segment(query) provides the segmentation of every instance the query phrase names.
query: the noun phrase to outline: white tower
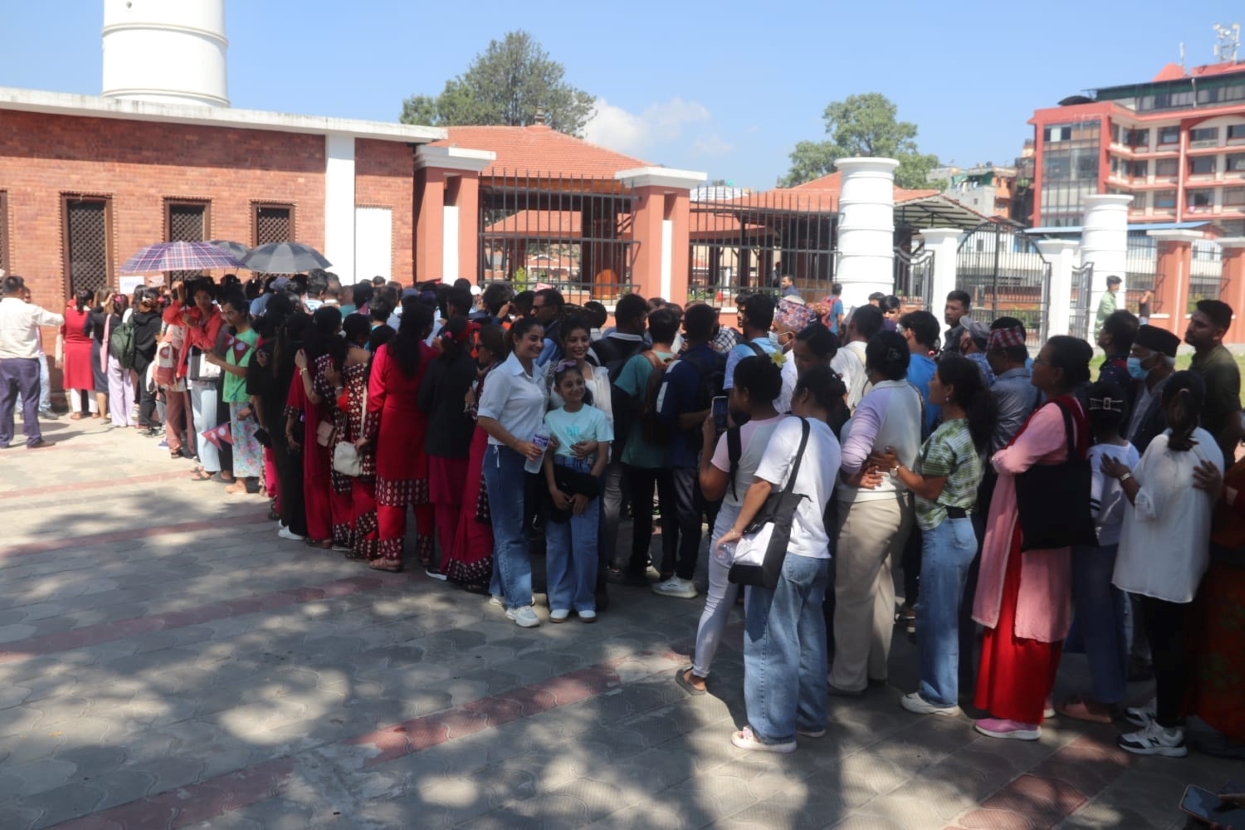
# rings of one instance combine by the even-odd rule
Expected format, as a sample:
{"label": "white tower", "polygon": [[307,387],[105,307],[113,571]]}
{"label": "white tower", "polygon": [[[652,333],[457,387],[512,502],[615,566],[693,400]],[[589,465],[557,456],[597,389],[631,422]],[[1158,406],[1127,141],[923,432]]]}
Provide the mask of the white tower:
{"label": "white tower", "polygon": [[224,0],[104,0],[103,51],[103,96],[123,99],[189,105],[228,106]]}

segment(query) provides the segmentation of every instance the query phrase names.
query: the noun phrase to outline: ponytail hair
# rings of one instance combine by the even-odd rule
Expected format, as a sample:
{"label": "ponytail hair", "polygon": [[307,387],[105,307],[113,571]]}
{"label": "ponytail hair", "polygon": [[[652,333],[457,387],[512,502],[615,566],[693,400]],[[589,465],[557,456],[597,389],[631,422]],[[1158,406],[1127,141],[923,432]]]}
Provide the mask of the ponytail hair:
{"label": "ponytail hair", "polygon": [[1181,371],[1173,374],[1162,389],[1162,402],[1171,433],[1168,440],[1168,449],[1178,452],[1189,451],[1197,442],[1191,437],[1199,425],[1199,414],[1203,407],[1205,396],[1205,386],[1201,377],[1190,371]]}
{"label": "ponytail hair", "polygon": [[799,376],[793,392],[793,400],[807,391],[811,395],[816,405],[826,411],[826,422],[837,438],[841,436],[842,429],[850,415],[844,399],[847,392],[845,383],[841,376],[828,366],[820,365],[811,368]]}
{"label": "ponytail hair", "polygon": [[83,312],[87,307],[91,305],[94,299],[94,293],[86,289],[80,289],[75,294],[75,304],[77,312]]}
{"label": "ponytail hair", "polygon": [[948,354],[939,361],[936,371],[940,382],[945,386],[951,386],[954,391],[954,402],[965,411],[969,433],[977,450],[982,453],[988,446],[993,434],[997,418],[996,402],[991,392],[986,388],[976,363],[969,359],[958,355]]}

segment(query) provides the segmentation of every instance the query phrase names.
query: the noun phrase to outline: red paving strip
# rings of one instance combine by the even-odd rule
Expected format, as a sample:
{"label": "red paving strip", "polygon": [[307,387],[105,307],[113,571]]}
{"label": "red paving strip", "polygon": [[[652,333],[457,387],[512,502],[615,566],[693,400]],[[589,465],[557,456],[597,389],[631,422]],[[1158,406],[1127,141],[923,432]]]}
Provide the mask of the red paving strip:
{"label": "red paving strip", "polygon": [[366,767],[378,765],[477,732],[545,712],[601,694],[620,685],[621,681],[612,664],[608,663],[589,667],[543,681],[470,702],[457,707],[411,720],[347,740],[345,745],[372,747],[378,752],[364,762]]}
{"label": "red paving strip", "polygon": [[224,814],[276,796],[282,786],[294,771],[295,761],[291,758],[279,758],[236,772],[223,775],[195,784],[181,787],[56,825],[63,830],[134,830],[152,828],[180,828],[209,821]]}
{"label": "red paving strip", "polygon": [[64,537],[59,539],[26,544],[0,550],[0,559],[16,556],[101,544],[120,542],[171,534],[217,530],[226,522],[232,526],[263,523],[268,519],[262,512],[251,514],[223,516],[212,520],[200,520],[171,525],[136,528],[77,537]]}
{"label": "red paving strip", "polygon": [[181,479],[190,480],[188,469],[126,478],[94,480],[36,488],[0,492],[0,500],[20,498],[94,489],[123,487],[127,485],[149,483]]}
{"label": "red paving strip", "polygon": [[[378,765],[434,746],[596,696],[622,684],[615,667],[633,657],[623,657],[496,695],[335,743],[339,746],[372,748],[378,751],[364,762],[365,768]],[[280,758],[196,784],[177,788],[57,825],[58,830],[137,830],[151,828],[174,830],[209,821],[240,808],[278,796],[283,783],[296,771],[296,758]],[[677,655],[665,654],[663,658],[672,659]]]}
{"label": "red paving strip", "polygon": [[1046,830],[1065,820],[1095,797],[1129,767],[1134,760],[1133,756],[1115,746],[1109,730],[1097,730],[1079,737],[1011,782],[974,809],[958,819],[946,830],[1011,830]]}
{"label": "red paving strip", "polygon": [[168,630],[310,602],[347,596],[351,594],[404,584],[416,578],[413,573],[396,575],[352,577],[336,580],[316,586],[308,586],[228,600],[204,606],[93,625],[8,643],[0,648],[0,664],[14,663],[37,656],[66,651],[123,639],[152,631]]}

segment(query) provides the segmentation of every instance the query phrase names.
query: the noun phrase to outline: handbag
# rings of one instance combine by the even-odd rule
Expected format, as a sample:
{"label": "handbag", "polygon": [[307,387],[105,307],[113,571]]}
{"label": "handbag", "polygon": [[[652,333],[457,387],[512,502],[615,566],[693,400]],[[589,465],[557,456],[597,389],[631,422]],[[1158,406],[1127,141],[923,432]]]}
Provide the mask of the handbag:
{"label": "handbag", "polygon": [[219,378],[221,374],[221,367],[206,360],[206,352],[196,347],[191,347],[190,353],[188,357],[188,377],[193,381],[213,381]]}
{"label": "handbag", "polygon": [[1015,484],[1022,551],[1059,549],[1079,545],[1094,547],[1098,544],[1091,508],[1092,470],[1089,459],[1078,459],[1073,436],[1071,412],[1064,404],[1055,401],[1064,418],[1068,455],[1067,461],[1057,464],[1035,465],[1015,476]]}
{"label": "handbag", "polygon": [[362,466],[362,457],[355,445],[344,441],[336,444],[333,449],[332,461],[333,469],[340,474],[351,477],[357,477],[361,474]]}
{"label": "handbag", "polygon": [[777,585],[789,547],[791,532],[797,508],[808,496],[794,492],[794,487],[810,435],[810,424],[802,417],[802,437],[785,485],[782,491],[770,495],[737,544],[731,560],[729,579],[732,583],[773,589]]}
{"label": "handbag", "polygon": [[[560,464],[554,464],[554,476],[555,486],[562,492],[572,496],[581,495],[585,496],[592,500],[598,498],[600,490],[600,480],[591,475]],[[551,522],[564,523],[570,521],[573,511],[562,509],[549,505],[546,511],[546,518]]]}

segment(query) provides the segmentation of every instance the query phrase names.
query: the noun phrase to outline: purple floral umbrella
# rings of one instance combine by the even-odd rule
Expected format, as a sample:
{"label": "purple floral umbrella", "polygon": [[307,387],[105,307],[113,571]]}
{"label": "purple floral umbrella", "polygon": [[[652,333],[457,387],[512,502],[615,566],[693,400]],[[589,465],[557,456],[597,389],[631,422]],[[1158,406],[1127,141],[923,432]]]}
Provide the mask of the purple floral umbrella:
{"label": "purple floral umbrella", "polygon": [[174,241],[158,243],[145,247],[128,259],[120,269],[121,274],[144,274],[154,272],[179,271],[192,271],[219,268],[245,268],[240,260],[230,253],[207,242]]}

